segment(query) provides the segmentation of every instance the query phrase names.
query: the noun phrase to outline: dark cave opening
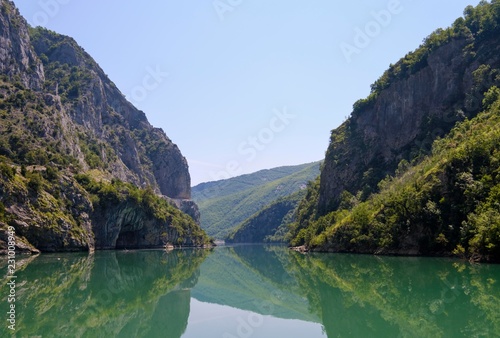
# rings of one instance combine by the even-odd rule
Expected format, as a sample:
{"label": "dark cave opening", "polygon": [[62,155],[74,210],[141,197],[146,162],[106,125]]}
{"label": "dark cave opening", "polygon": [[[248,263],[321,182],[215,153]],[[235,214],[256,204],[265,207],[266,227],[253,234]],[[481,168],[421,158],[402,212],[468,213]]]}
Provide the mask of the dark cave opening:
{"label": "dark cave opening", "polygon": [[139,247],[139,231],[124,231],[119,233],[119,235],[116,241],[116,249],[126,249],[135,248]]}

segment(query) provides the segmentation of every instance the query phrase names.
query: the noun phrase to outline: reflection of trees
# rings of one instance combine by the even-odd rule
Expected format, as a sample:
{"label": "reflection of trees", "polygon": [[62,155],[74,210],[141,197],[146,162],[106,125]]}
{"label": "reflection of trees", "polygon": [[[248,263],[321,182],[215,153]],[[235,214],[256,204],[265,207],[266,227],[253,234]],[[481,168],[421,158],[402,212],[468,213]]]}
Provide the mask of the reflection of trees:
{"label": "reflection of trees", "polygon": [[[405,258],[319,254],[301,255],[282,247],[255,247],[218,248],[207,260],[208,251],[178,251],[100,252],[89,256],[81,254],[61,255],[42,255],[36,258],[30,258],[18,268],[17,335],[21,337],[39,336],[110,337],[181,337],[186,328],[189,315],[191,294],[202,301],[213,302],[276,317],[321,322],[329,337],[359,336],[408,337],[494,337],[500,330],[500,268],[494,265],[477,265],[442,259]],[[6,313],[8,303],[0,301],[0,312]],[[0,276],[5,276],[6,267],[0,260]],[[5,326],[0,326],[0,336],[8,336]],[[4,279],[0,288],[3,297],[7,291]]]}
{"label": "reflection of trees", "polygon": [[143,336],[180,337],[186,328],[189,315],[190,293],[189,288],[196,284],[199,266],[209,253],[205,250],[182,250],[169,252],[157,251],[121,252],[99,252],[90,256],[77,255],[42,255],[30,264],[18,275],[17,328],[16,333],[20,336],[34,336],[38,335],[55,337],[60,336],[88,337]]}
{"label": "reflection of trees", "polygon": [[500,277],[498,269],[489,270],[489,266],[473,266],[467,265],[461,270],[454,267],[452,262],[443,260],[341,255],[306,255],[292,254],[293,260],[287,268],[295,270],[303,291],[307,295],[312,311],[322,318],[323,324],[329,337],[346,336],[368,336],[439,337],[482,336],[489,327],[489,335],[500,330],[500,320],[498,310],[500,306]]}
{"label": "reflection of trees", "polygon": [[[500,331],[500,271],[497,266],[471,265],[446,259],[406,258],[332,254],[314,254],[302,255],[282,247],[270,246],[219,248],[203,265],[200,281],[193,291],[193,295],[203,301],[208,301],[282,318],[289,318],[322,322],[328,337],[432,337],[491,336]],[[272,309],[271,313],[263,311],[259,304],[267,304],[265,310]]]}
{"label": "reflection of trees", "polygon": [[281,261],[280,255],[289,255],[289,249],[285,247],[265,246],[255,245],[257,246],[246,246],[224,247],[218,248],[204,263],[201,268],[201,275],[198,283],[192,293],[193,297],[203,302],[220,304],[265,315],[271,315],[278,318],[291,319],[299,319],[304,321],[317,322],[319,319],[308,311],[307,300],[299,291],[297,282],[289,275]]}

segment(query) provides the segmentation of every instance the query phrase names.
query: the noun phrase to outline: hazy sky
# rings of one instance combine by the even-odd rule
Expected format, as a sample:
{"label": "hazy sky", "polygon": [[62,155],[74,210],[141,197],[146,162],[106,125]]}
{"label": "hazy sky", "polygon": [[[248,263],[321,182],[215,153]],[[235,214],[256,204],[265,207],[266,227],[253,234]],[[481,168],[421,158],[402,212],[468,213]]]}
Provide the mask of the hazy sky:
{"label": "hazy sky", "polygon": [[14,0],[22,14],[32,26],[40,25],[72,37],[91,54],[121,91],[140,109],[144,111],[152,124],[163,129],[188,160],[193,184],[284,165],[300,164],[323,159],[328,145],[330,131],[338,126],[351,113],[353,102],[368,95],[371,85],[389,65],[420,45],[423,39],[436,29],[450,26],[468,4],[477,5],[480,0],[362,0],[346,1],[324,0],[169,0],[136,1],[113,0]]}

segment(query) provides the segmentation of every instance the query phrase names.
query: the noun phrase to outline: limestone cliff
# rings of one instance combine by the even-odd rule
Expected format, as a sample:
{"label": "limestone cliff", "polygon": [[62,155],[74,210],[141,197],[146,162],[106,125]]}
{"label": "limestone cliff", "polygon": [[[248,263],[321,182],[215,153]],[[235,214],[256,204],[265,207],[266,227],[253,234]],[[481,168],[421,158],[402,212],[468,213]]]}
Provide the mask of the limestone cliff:
{"label": "limestone cliff", "polygon": [[[152,186],[158,192],[171,198],[190,199],[190,179],[187,162],[178,149],[162,130],[151,126],[143,112],[136,109],[106,76],[103,71],[87,53],[72,39],[41,28],[32,29],[31,40],[35,51],[45,63],[46,74],[45,91],[55,95],[55,101],[60,103],[61,114],[65,115],[76,128],[84,133],[81,142],[90,144],[97,143],[101,151],[89,150],[99,157],[102,163],[89,163],[86,153],[79,161],[85,168],[101,167],[113,177],[142,186]],[[105,153],[101,152],[107,145],[112,147]]]}
{"label": "limestone cliff", "polygon": [[498,1],[482,1],[477,7],[467,6],[463,17],[456,20],[450,28],[437,30],[428,37],[420,47],[392,65],[372,86],[370,95],[354,104],[350,118],[338,128],[333,130],[319,184],[309,185],[306,198],[299,205],[296,222],[291,226],[292,245],[305,245],[309,249],[321,251],[414,255],[456,255],[476,260],[499,261],[498,210],[499,197],[496,192],[500,183],[498,173],[498,119],[500,88],[500,5]]}
{"label": "limestone cliff", "polygon": [[[196,205],[191,200],[190,177],[187,162],[176,145],[162,131],[149,123],[144,113],[129,103],[100,67],[73,39],[42,28],[30,28],[11,1],[1,0],[0,5],[0,239],[0,251],[5,248],[4,231],[8,225],[16,227],[18,249],[26,251],[90,250],[123,246],[138,247],[153,247],[167,244],[182,245],[203,245],[208,239],[198,225],[199,213]],[[102,200],[114,196],[112,204],[107,204]],[[187,212],[191,217],[181,213],[178,209]]]}
{"label": "limestone cliff", "polygon": [[40,89],[42,87],[44,80],[43,66],[39,60],[30,43],[29,36],[29,29],[25,21],[20,15],[17,9],[12,2],[1,0],[0,27],[0,73],[19,80],[25,87]]}
{"label": "limestone cliff", "polygon": [[[401,160],[411,161],[420,156],[428,153],[433,141],[449,132],[456,122],[475,116],[480,110],[484,92],[498,81],[495,69],[500,68],[500,48],[498,34],[475,34],[463,26],[463,19],[459,19],[448,31],[438,31],[429,37],[424,45],[414,52],[410,53],[387,71],[381,79],[372,85],[372,94],[365,100],[358,101],[350,118],[340,127],[332,132],[331,142],[327,152],[324,167],[321,174],[318,207],[319,214],[323,215],[337,208],[340,202],[341,192],[346,191],[355,194],[361,191],[363,199],[376,190],[378,182],[389,174],[393,174]],[[439,38],[439,44],[434,42]]]}

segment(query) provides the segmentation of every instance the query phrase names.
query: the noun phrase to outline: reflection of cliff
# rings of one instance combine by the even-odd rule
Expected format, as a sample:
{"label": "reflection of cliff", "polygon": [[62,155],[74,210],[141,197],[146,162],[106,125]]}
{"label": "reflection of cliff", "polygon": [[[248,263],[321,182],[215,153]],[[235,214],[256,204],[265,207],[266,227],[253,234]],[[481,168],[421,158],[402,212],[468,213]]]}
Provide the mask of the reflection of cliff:
{"label": "reflection of cliff", "polygon": [[272,250],[262,246],[237,246],[235,247],[221,247],[216,249],[212,255],[208,257],[200,268],[201,272],[198,284],[192,289],[192,296],[200,301],[204,302],[230,306],[240,309],[284,319],[296,319],[313,322],[319,322],[319,318],[315,315],[310,313],[307,299],[298,292],[298,285],[294,278],[287,273],[283,266],[280,256],[289,254],[287,247],[268,247]]}
{"label": "reflection of cliff", "polygon": [[[161,251],[100,252],[89,256],[81,254],[43,255],[25,260],[19,256],[17,274],[17,337],[157,337],[182,338],[188,324],[191,296],[202,302],[214,303],[279,318],[321,323],[328,337],[499,337],[500,328],[500,265],[471,265],[465,262],[442,259],[381,257],[334,254],[314,254],[302,255],[283,247],[243,246],[216,248],[209,256],[209,251],[183,250],[168,253]],[[5,279],[0,282],[0,295],[6,295],[8,291]],[[0,259],[0,276],[6,276],[6,263]],[[9,337],[6,326],[0,326],[0,337]],[[0,305],[0,313],[6,313],[8,304],[4,300]]]}
{"label": "reflection of cliff", "polygon": [[[190,288],[197,283],[199,266],[209,252],[205,250],[184,250],[167,253],[162,251],[116,252],[100,252],[94,255],[65,255],[60,258],[54,255],[38,257],[22,271],[18,274],[17,327],[17,336],[106,337],[181,337],[186,328],[190,309]],[[6,336],[3,331],[7,328],[0,327],[0,336]],[[6,309],[6,304],[1,304],[1,313]],[[2,281],[2,295],[6,291]]]}
{"label": "reflection of cliff", "polygon": [[218,248],[204,263],[198,283],[192,291],[192,296],[201,301],[215,303],[280,318],[295,319],[321,323],[328,337],[459,337],[482,336],[495,337],[500,331],[500,270],[497,266],[471,265],[458,261],[438,259],[384,257],[332,254],[314,254],[302,255],[282,247],[270,246],[238,246]]}
{"label": "reflection of cliff", "polygon": [[432,337],[493,336],[500,331],[500,299],[499,270],[488,266],[471,266],[464,263],[432,259],[384,258],[365,256],[335,255],[314,255],[302,256],[297,254],[293,263],[287,267],[294,269],[303,291],[307,296],[313,312],[320,316],[329,337],[345,336]]}

